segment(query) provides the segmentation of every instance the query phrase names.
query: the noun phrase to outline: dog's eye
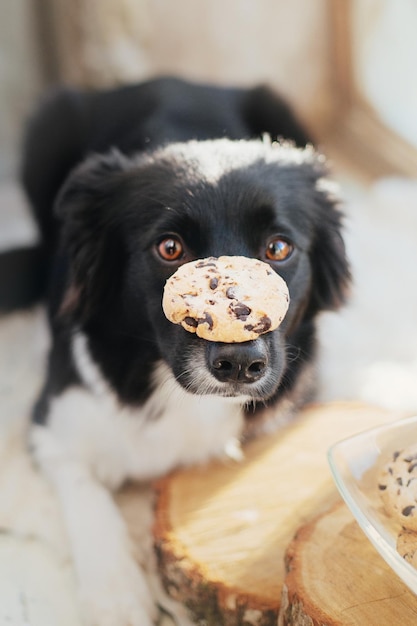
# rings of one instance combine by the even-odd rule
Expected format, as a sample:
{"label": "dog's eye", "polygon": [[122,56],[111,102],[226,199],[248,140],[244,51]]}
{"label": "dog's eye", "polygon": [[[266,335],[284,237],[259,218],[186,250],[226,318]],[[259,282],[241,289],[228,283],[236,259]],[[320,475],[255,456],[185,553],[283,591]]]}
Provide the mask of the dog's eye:
{"label": "dog's eye", "polygon": [[179,238],[177,238],[174,236],[168,236],[161,241],[157,246],[157,251],[159,255],[163,260],[168,261],[175,261],[181,258],[184,252],[184,248],[182,243]]}
{"label": "dog's eye", "polygon": [[265,254],[268,260],[277,262],[286,260],[293,253],[294,247],[290,242],[285,239],[281,237],[273,237],[268,243],[266,249]]}

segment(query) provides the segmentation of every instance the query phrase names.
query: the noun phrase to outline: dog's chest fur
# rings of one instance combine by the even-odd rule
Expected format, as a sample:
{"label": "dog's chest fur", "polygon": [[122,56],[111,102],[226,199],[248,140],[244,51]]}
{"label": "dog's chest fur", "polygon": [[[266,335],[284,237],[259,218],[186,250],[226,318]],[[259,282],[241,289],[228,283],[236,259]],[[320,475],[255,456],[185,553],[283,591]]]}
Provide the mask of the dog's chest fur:
{"label": "dog's chest fur", "polygon": [[118,487],[127,478],[146,480],[163,474],[177,466],[206,461],[213,456],[232,455],[243,426],[243,413],[239,404],[230,399],[213,396],[197,396],[185,392],[175,380],[167,367],[161,361],[155,370],[153,380],[154,390],[143,406],[136,408],[121,406],[116,397],[89,353],[85,336],[78,332],[73,338],[73,353],[76,367],[85,386],[72,386],[51,401],[47,425],[60,441],[64,442],[67,453],[88,465],[100,481],[112,488]]}

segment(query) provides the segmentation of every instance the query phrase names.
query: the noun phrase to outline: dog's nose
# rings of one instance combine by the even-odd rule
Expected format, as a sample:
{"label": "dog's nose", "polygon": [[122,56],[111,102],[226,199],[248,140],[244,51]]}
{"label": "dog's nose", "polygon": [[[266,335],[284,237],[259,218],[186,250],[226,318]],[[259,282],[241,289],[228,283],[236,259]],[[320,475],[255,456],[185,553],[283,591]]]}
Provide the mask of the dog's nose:
{"label": "dog's nose", "polygon": [[213,342],[209,344],[207,354],[208,360],[208,364],[210,371],[220,382],[251,383],[256,381],[264,375],[268,362],[268,355],[265,343],[261,340],[233,344]]}

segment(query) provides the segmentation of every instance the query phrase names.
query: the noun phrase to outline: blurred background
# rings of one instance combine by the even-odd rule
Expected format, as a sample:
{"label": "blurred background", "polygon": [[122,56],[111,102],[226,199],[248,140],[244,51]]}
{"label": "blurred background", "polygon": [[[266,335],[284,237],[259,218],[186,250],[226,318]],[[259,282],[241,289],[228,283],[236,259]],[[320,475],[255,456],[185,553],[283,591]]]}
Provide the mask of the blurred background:
{"label": "blurred background", "polygon": [[140,80],[160,74],[173,74],[197,80],[237,84],[270,83],[285,94],[313,125],[326,116],[329,106],[330,88],[329,41],[326,33],[328,18],[325,1],[294,0],[290,3],[273,0],[246,0],[229,2],[197,0],[100,0],[73,0],[70,4],[65,0],[15,0],[1,3],[0,47],[2,96],[0,108],[1,138],[1,168],[6,174],[16,162],[16,150],[22,123],[36,98],[48,85],[62,82],[85,87],[106,86]]}
{"label": "blurred background", "polygon": [[[313,3],[308,0],[231,0],[226,4],[218,0],[117,0],[72,0],[71,4],[64,0],[4,0],[0,5],[0,175],[4,177],[15,171],[22,125],[37,98],[49,86],[62,83],[85,87],[102,87],[145,79],[156,75],[173,74],[196,80],[228,84],[249,85],[265,82],[281,92],[293,105],[303,119],[319,138],[345,124],[353,105],[359,105],[379,122],[417,149],[417,123],[416,119],[417,91],[413,77],[416,48],[414,37],[417,9],[414,0],[317,0]],[[355,119],[356,125],[364,124],[364,119]]]}
{"label": "blurred background", "polygon": [[[37,236],[19,186],[19,149],[25,120],[44,90],[61,83],[88,88],[111,86],[162,75],[175,75],[194,80],[233,85],[269,84],[288,99],[330,160],[344,200],[346,239],[355,279],[350,302],[343,312],[321,316],[320,399],[367,402],[408,413],[417,412],[417,85],[415,65],[417,57],[417,2],[408,0],[185,0],[0,0],[0,249],[30,240]],[[25,422],[31,402],[40,384],[48,339],[42,309],[0,318],[0,433]],[[10,587],[10,558],[1,560],[1,550],[11,550],[10,545],[0,545],[0,606],[8,602],[16,624],[24,623],[50,625],[47,617],[21,622],[15,602],[21,581]],[[77,624],[68,603],[60,624]],[[35,556],[37,573],[52,567]],[[62,578],[59,596],[62,610],[67,582]],[[31,582],[32,590],[42,579],[41,575]],[[15,563],[19,563],[19,553],[14,553]]]}

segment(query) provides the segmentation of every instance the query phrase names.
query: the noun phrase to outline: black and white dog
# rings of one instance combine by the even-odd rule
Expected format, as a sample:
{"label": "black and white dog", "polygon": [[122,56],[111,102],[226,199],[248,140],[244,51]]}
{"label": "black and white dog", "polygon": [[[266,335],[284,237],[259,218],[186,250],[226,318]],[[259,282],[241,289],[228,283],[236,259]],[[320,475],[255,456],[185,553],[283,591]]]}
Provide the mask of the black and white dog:
{"label": "black and white dog", "polygon": [[[42,233],[42,245],[35,250],[14,251],[0,258],[0,305],[3,310],[30,303],[42,293],[47,294],[52,337],[49,366],[43,391],[35,408],[31,438],[35,458],[56,489],[65,516],[87,624],[98,626],[150,626],[154,609],[146,583],[129,550],[127,533],[110,493],[128,478],[147,480],[177,467],[224,454],[230,445],[287,416],[312,397],[316,317],[320,311],[340,306],[350,279],[341,233],[341,216],[322,157],[309,146],[307,136],[286,105],[266,88],[231,89],[194,85],[173,79],[159,79],[142,84],[101,92],[59,91],[46,100],[29,125],[24,148],[23,182]],[[166,320],[160,303],[166,279],[182,264],[194,259],[222,255],[241,255],[266,261],[288,283],[290,308],[281,327],[249,343],[229,344],[207,342]]]}

